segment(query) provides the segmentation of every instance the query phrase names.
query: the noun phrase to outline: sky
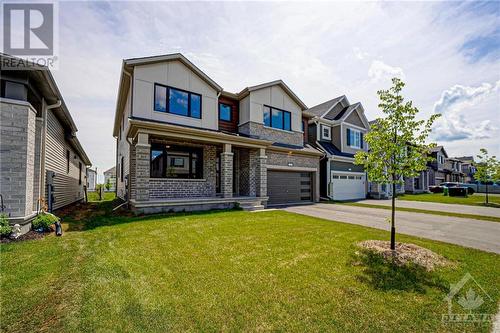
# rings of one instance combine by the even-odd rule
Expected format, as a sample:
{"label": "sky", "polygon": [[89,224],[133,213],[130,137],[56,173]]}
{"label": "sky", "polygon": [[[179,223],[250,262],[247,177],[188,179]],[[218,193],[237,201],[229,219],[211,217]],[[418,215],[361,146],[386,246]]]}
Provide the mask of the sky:
{"label": "sky", "polygon": [[310,2],[304,3],[217,2],[61,2],[59,6],[59,69],[52,72],[79,130],[77,134],[98,173],[115,165],[115,142],[112,131],[122,59],[181,52],[227,91],[238,92],[245,87],[281,78],[310,107],[340,95],[346,95],[351,103],[362,102],[368,120],[381,116],[376,91],[390,87],[390,77],[399,76],[407,84],[402,94],[420,109],[419,117],[425,118],[434,113],[442,114],[432,133],[432,141],[444,146],[450,156],[475,155],[483,147],[500,157],[500,2]]}

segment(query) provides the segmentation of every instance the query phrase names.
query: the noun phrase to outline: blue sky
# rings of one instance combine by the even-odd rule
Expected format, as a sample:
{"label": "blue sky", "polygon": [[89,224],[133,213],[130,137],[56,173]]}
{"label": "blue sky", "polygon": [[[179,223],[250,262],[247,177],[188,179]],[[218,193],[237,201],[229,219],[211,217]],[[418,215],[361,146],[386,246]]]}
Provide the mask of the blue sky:
{"label": "blue sky", "polygon": [[123,58],[182,52],[226,90],[237,92],[246,86],[282,78],[309,107],[343,94],[352,102],[362,102],[369,120],[379,116],[376,91],[389,86],[391,76],[401,76],[407,84],[405,94],[420,108],[422,118],[438,111],[443,115],[436,127],[433,139],[447,148],[449,155],[475,155],[482,146],[500,156],[500,45],[500,3],[424,2],[275,3],[239,2],[61,2],[60,7],[60,64],[54,75],[79,129],[78,135],[94,164],[102,171],[114,165],[115,144],[111,134],[121,63]]}

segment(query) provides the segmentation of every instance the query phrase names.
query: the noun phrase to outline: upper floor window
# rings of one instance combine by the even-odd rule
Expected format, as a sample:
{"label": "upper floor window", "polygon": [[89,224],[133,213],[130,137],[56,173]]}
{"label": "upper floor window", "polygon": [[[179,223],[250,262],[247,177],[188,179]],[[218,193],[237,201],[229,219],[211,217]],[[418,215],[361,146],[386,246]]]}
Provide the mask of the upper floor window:
{"label": "upper floor window", "polygon": [[155,84],[154,95],[154,110],[160,112],[165,112],[200,119],[201,117],[201,95],[175,88]]}
{"label": "upper floor window", "polygon": [[231,113],[231,106],[223,103],[219,103],[219,119],[221,120],[230,122],[232,120]]}
{"label": "upper floor window", "polygon": [[331,140],[331,128],[329,126],[321,125],[321,139],[324,139]]}
{"label": "upper floor window", "polygon": [[82,164],[83,163],[79,162],[79,185],[83,184],[82,183]]}
{"label": "upper floor window", "polygon": [[68,150],[66,150],[66,170],[68,174],[70,171],[70,151]]}
{"label": "upper floor window", "polygon": [[359,131],[348,128],[347,129],[347,145],[354,148],[362,149],[363,147],[363,135],[364,134]]}
{"label": "upper floor window", "polygon": [[263,106],[263,117],[265,126],[284,130],[291,131],[291,113],[287,111],[281,110],[267,106]]}
{"label": "upper floor window", "polygon": [[151,148],[151,177],[156,178],[169,178],[192,179],[199,179],[203,178],[203,153],[202,148],[196,148],[164,145],[160,144],[153,144]]}

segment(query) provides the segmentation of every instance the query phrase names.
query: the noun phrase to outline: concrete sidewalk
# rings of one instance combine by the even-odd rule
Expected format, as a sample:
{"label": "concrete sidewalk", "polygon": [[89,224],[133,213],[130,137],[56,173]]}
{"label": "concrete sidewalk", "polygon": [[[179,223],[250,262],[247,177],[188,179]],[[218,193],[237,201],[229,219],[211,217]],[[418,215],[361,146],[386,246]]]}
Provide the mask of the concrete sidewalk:
{"label": "concrete sidewalk", "polygon": [[[396,213],[396,231],[399,233],[441,241],[491,252],[500,253],[500,223],[463,218],[398,211]],[[390,225],[387,220],[391,213],[390,210],[333,204],[314,204],[316,205],[289,207],[283,209],[287,211],[341,222],[361,225],[380,229],[390,231]]]}
{"label": "concrete sidewalk", "polygon": [[[482,215],[487,216],[500,217],[500,208],[488,207],[474,206],[470,205],[450,204],[438,203],[430,202],[408,201],[398,199],[396,202],[396,207],[413,208],[418,209],[439,211],[456,213],[463,214]],[[391,206],[391,200],[378,200],[368,199],[359,201],[356,203],[365,204]]]}

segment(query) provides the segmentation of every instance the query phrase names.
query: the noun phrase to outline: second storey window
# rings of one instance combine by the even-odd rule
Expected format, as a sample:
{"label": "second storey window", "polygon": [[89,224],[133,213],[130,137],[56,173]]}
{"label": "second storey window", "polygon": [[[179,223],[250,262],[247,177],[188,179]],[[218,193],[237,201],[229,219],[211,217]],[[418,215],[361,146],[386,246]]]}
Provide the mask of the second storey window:
{"label": "second storey window", "polygon": [[223,103],[219,103],[219,119],[221,120],[230,122],[231,120],[231,106]]}
{"label": "second storey window", "polygon": [[284,130],[291,131],[291,113],[287,111],[281,110],[267,106],[263,106],[263,114],[264,126],[271,127]]}
{"label": "second storey window", "polygon": [[153,144],[151,148],[151,178],[168,178],[191,179],[203,179],[203,152],[202,148],[197,148],[176,146],[172,146],[161,144]]}
{"label": "second storey window", "polygon": [[354,148],[358,148],[362,149],[363,147],[363,134],[359,131],[347,128],[347,145]]}
{"label": "second storey window", "polygon": [[321,125],[321,137],[322,139],[331,140],[331,128],[329,126]]}
{"label": "second storey window", "polygon": [[201,119],[201,95],[175,88],[155,84],[154,95],[154,111],[163,112],[195,118]]}

